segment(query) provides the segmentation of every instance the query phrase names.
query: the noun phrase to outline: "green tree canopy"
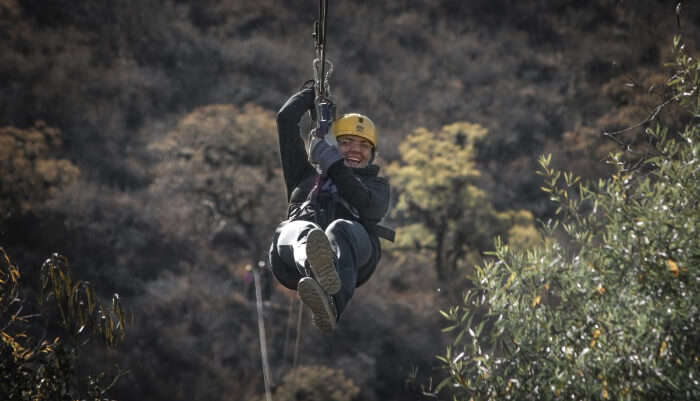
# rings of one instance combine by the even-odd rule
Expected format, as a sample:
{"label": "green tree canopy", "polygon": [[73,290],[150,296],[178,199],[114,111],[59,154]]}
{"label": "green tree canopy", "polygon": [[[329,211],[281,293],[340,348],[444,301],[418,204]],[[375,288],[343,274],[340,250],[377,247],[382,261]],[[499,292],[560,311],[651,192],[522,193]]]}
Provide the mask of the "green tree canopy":
{"label": "green tree canopy", "polygon": [[420,128],[411,133],[399,146],[401,160],[388,166],[387,172],[398,194],[398,201],[393,214],[401,222],[394,250],[422,252],[427,257],[431,257],[439,279],[446,280],[460,267],[469,266],[480,261],[480,252],[489,248],[492,236],[499,234],[507,236],[510,229],[519,226],[510,233],[519,237],[519,243],[525,245],[536,240],[537,234],[532,225],[534,217],[527,211],[514,211],[498,212],[492,205],[487,194],[476,185],[480,174],[474,162],[475,141],[487,134],[486,129],[479,125],[466,122],[459,122],[444,126],[435,132]]}
{"label": "green tree canopy", "polygon": [[[677,38],[674,68],[666,83],[672,93],[661,105],[683,111],[684,128],[672,131],[649,120],[642,133],[647,143],[645,155],[618,153],[609,158],[615,173],[595,183],[583,184],[575,175],[549,168],[550,157],[540,159],[545,182],[543,188],[559,206],[560,217],[548,227],[548,240],[540,247],[522,252],[497,242],[496,259],[478,268],[477,287],[468,293],[464,304],[443,313],[452,323],[446,330],[457,332],[455,343],[440,359],[450,371],[447,380],[460,400],[531,399],[644,400],[691,400],[700,398],[700,332],[697,325],[700,318],[700,245],[698,241],[700,222],[700,125],[700,62],[686,55]],[[559,239],[551,237],[560,226]]]}

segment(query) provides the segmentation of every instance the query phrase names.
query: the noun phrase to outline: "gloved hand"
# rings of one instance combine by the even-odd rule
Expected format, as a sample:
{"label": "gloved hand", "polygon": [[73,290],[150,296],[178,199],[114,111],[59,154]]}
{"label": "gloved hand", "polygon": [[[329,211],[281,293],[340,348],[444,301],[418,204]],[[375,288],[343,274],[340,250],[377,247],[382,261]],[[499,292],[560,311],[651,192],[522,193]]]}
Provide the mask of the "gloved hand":
{"label": "gloved hand", "polygon": [[[315,81],[313,80],[308,80],[301,86],[301,91],[307,91],[310,89],[313,94],[313,99],[315,99]],[[312,120],[315,121],[317,120],[317,116],[315,104],[314,104],[310,106],[309,112]]]}
{"label": "gloved hand", "polygon": [[304,104],[307,109],[315,113],[315,91],[313,87],[305,87],[298,93],[303,99]]}
{"label": "gloved hand", "polygon": [[279,110],[277,118],[279,123],[281,122],[289,125],[294,124],[298,124],[302,116],[308,111],[314,111],[315,107],[314,96],[315,98],[314,89],[312,88],[305,88],[291,96]]}
{"label": "gloved hand", "polygon": [[310,145],[309,158],[310,161],[321,175],[326,175],[329,169],[332,165],[340,160],[344,160],[337,147],[330,144],[324,139],[313,136],[312,137]]}

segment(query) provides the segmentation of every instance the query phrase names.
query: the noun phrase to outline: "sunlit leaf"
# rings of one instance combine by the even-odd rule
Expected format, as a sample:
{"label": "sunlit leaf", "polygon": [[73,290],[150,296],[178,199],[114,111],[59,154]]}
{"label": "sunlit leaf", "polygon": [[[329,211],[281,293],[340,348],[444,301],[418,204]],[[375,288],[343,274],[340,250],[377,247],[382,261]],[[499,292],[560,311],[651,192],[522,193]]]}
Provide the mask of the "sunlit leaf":
{"label": "sunlit leaf", "polygon": [[678,277],[679,273],[679,269],[678,266],[674,260],[669,259],[666,261],[668,268],[668,270],[676,277]]}

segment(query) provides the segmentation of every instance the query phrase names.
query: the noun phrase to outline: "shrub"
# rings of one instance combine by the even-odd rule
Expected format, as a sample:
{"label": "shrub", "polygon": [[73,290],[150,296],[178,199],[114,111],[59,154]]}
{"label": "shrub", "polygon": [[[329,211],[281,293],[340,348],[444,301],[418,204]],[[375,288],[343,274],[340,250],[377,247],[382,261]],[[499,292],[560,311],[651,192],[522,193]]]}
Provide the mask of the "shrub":
{"label": "shrub", "polygon": [[254,264],[265,258],[270,235],[286,210],[279,167],[274,114],[252,104],[241,108],[230,105],[209,105],[195,110],[181,119],[175,128],[162,139],[149,145],[162,157],[155,170],[157,177],[150,190],[157,204],[152,213],[163,222],[165,230],[181,238],[204,238],[203,247],[218,246]]}
{"label": "shrub", "polygon": [[[0,128],[0,174],[2,178],[0,182],[0,208],[4,214],[23,213],[35,208],[44,201],[56,195],[59,190],[75,182],[80,174],[79,169],[69,160],[55,157],[55,154],[62,151],[63,143],[61,130],[47,126],[44,122],[40,121],[28,129],[21,129],[9,126]],[[0,215],[0,222],[6,216]]]}
{"label": "shrub", "polygon": [[286,374],[282,380],[282,384],[276,389],[274,399],[281,401],[352,401],[359,394],[360,390],[351,379],[346,378],[342,371],[322,366],[300,366]]}
{"label": "shrub", "polygon": [[[674,70],[667,83],[673,93],[664,106],[675,105],[692,116],[684,128],[675,133],[662,126],[651,129],[652,115],[643,134],[649,145],[643,155],[620,153],[611,156],[614,174],[595,183],[583,184],[575,175],[549,168],[550,156],[539,159],[546,182],[543,188],[559,206],[559,218],[545,227],[549,238],[543,245],[523,252],[496,241],[495,260],[477,268],[477,287],[465,295],[464,304],[442,313],[452,322],[445,330],[457,332],[455,343],[440,358],[450,375],[441,385],[452,385],[458,399],[490,400],[499,399],[579,399],[594,400],[617,399],[699,399],[700,337],[697,327],[700,316],[700,248],[698,240],[700,189],[699,164],[700,62],[688,56],[676,38]],[[559,239],[552,238],[559,227]]]}
{"label": "shrub", "polygon": [[[125,318],[117,295],[113,299],[111,308],[103,307],[89,284],[81,281],[73,281],[66,258],[53,254],[42,266],[42,291],[41,302],[37,305],[28,303],[24,295],[26,288],[20,281],[21,275],[19,270],[10,260],[4,249],[0,247],[0,393],[8,400],[74,400],[85,394],[79,389],[80,385],[87,387],[86,394],[94,401],[108,400],[104,396],[114,383],[105,386],[103,373],[82,379],[76,374],[76,364],[80,349],[91,338],[98,338],[110,347],[114,347],[123,339]],[[65,334],[64,338],[56,337],[52,340],[46,340],[46,334],[55,325],[61,326]],[[38,322],[40,317],[45,321],[43,325]],[[26,311],[34,309],[38,313],[30,313]]]}

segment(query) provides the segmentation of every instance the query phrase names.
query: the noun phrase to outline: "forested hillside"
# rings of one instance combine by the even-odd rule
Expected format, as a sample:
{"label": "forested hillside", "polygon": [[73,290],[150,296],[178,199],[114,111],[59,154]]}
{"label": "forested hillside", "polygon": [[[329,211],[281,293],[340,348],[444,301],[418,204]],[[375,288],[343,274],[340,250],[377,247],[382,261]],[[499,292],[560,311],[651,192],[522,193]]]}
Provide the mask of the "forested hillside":
{"label": "forested hillside", "polygon": [[[78,278],[90,281],[105,300],[117,291],[132,316],[119,352],[93,351],[82,357],[83,370],[113,372],[114,363],[129,371],[113,388],[110,396],[120,400],[251,400],[262,396],[263,384],[251,268],[266,260],[269,237],[287,209],[278,158],[275,112],[313,73],[312,24],[318,13],[316,1],[170,0],[0,0],[0,244],[28,281],[38,280],[41,263],[55,251],[68,257]],[[275,400],[316,399],[310,388],[333,382],[343,390],[334,400],[422,400],[421,388],[444,375],[435,357],[449,342],[439,310],[460,299],[473,268],[493,246],[494,235],[516,246],[529,247],[542,241],[534,226],[552,217],[556,209],[536,172],[538,156],[552,152],[551,166],[573,171],[589,180],[614,170],[604,162],[609,152],[636,138],[630,130],[612,138],[602,135],[634,126],[648,118],[668,96],[666,63],[671,60],[673,35],[681,35],[687,51],[694,57],[700,38],[700,2],[649,0],[565,0],[381,1],[331,0],[327,53],[335,68],[330,85],[340,112],[361,112],[373,118],[379,131],[379,163],[394,185],[394,212],[385,220],[400,233],[395,245],[384,241],[385,254],[371,282],[359,288],[336,332],[326,338],[313,329],[308,314],[300,333],[295,332],[295,294],[276,284],[267,270],[262,270],[266,292],[265,317]],[[654,118],[673,129],[688,122],[665,110]],[[299,337],[299,369],[293,370],[294,340]]]}

